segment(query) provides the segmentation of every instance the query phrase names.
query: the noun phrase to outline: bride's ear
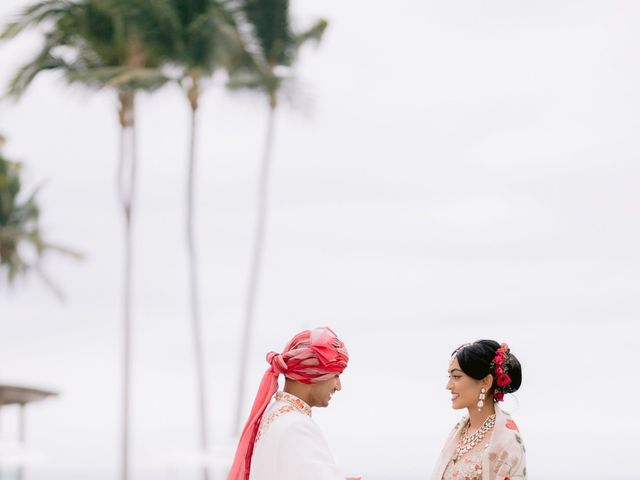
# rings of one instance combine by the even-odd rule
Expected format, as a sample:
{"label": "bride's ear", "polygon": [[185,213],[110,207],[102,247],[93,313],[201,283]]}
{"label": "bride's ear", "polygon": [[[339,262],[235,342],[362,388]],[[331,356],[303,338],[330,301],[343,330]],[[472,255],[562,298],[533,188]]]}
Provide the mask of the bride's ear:
{"label": "bride's ear", "polygon": [[481,380],[482,386],[488,391],[491,387],[493,384],[494,378],[492,374],[489,374]]}

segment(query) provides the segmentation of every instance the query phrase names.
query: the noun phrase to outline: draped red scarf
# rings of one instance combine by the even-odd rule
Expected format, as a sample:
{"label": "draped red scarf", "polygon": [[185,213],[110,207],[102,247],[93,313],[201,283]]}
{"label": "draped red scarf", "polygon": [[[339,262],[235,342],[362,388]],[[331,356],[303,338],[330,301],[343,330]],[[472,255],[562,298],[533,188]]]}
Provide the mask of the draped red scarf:
{"label": "draped red scarf", "polygon": [[315,383],[330,379],[337,373],[341,372],[346,368],[348,360],[348,352],[344,345],[330,328],[324,327],[305,331],[296,335],[287,345],[282,353],[271,352],[267,354],[266,359],[270,366],[263,376],[248,419],[241,434],[231,470],[228,476],[228,480],[248,480],[254,444],[259,425],[265,410],[278,387],[278,378],[281,373],[287,378],[307,384]]}

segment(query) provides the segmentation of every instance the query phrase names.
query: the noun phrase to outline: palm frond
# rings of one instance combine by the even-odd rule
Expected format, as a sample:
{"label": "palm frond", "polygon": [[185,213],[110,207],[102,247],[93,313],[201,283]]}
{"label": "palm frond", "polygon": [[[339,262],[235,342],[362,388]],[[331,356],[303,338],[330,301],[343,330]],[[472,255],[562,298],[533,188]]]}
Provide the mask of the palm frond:
{"label": "palm frond", "polygon": [[45,285],[51,290],[58,299],[58,300],[62,302],[66,301],[66,296],[63,291],[58,285],[43,269],[39,263],[31,267]]}
{"label": "palm frond", "polygon": [[73,6],[73,2],[66,0],[47,0],[38,2],[23,9],[20,13],[16,15],[16,19],[8,23],[0,35],[0,39],[9,39],[13,38],[27,29],[37,26],[47,20],[55,19],[62,15],[67,14]]}
{"label": "palm frond", "polygon": [[310,41],[320,42],[329,22],[323,19],[318,20],[306,30],[298,33],[291,29],[289,15],[289,2],[285,0],[234,0],[232,12],[235,21],[232,25],[232,32],[244,45],[244,51],[232,58],[227,67],[229,75],[228,88],[232,90],[246,89],[254,91],[261,90],[270,97],[270,102],[277,102],[277,93],[292,81],[290,69],[283,73],[283,67],[290,67],[295,63],[301,46]]}
{"label": "palm frond", "polygon": [[16,71],[11,79],[7,88],[6,95],[10,97],[18,98],[24,94],[24,93],[34,80],[36,76],[45,71],[61,69],[64,65],[64,61],[51,54],[50,46],[45,46],[32,60],[26,63]]}
{"label": "palm frond", "polygon": [[37,270],[44,256],[51,252],[57,252],[78,259],[83,258],[80,253],[67,247],[51,243],[44,239],[39,225],[40,209],[36,199],[40,188],[35,188],[25,200],[20,200],[21,187],[20,176],[20,163],[12,162],[0,155],[0,272],[5,271],[9,285],[13,284],[17,275],[25,275],[32,270]]}
{"label": "palm frond", "polygon": [[308,41],[314,41],[318,44],[320,42],[326,29],[328,26],[328,21],[324,19],[320,19],[306,31],[294,36],[295,42],[296,50]]}
{"label": "palm frond", "polygon": [[256,77],[244,78],[236,77],[232,77],[226,84],[227,88],[232,91],[247,90],[264,91],[264,84],[260,79]]}
{"label": "palm frond", "polygon": [[152,91],[160,87],[171,79],[160,70],[153,68],[139,68],[117,67],[106,67],[101,69],[93,69],[92,75],[103,80],[105,85],[121,90],[127,90],[125,89]]}
{"label": "palm frond", "polygon": [[55,252],[66,256],[71,258],[75,260],[84,260],[86,257],[86,255],[76,250],[61,245],[46,243],[44,248],[48,251]]}
{"label": "palm frond", "polygon": [[289,0],[244,0],[243,5],[243,11],[253,31],[253,35],[266,62],[271,65],[291,65],[291,48],[294,44],[294,36],[289,25]]}

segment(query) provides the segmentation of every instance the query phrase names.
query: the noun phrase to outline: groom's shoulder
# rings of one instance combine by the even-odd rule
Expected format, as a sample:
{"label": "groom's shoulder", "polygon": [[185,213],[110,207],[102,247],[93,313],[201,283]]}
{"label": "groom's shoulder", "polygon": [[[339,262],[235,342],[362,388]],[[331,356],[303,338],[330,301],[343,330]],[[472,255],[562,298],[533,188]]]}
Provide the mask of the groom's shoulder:
{"label": "groom's shoulder", "polygon": [[277,433],[275,432],[285,433],[294,430],[302,430],[312,429],[315,425],[309,416],[301,413],[290,405],[285,403],[277,402],[266,411],[260,426],[256,440],[260,439],[264,435],[268,432]]}

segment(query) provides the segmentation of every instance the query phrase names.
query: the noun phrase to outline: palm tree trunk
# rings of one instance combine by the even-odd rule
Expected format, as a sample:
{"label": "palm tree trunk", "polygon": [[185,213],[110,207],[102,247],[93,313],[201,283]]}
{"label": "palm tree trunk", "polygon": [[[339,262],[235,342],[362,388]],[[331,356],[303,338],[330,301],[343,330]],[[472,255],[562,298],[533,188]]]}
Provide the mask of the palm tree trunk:
{"label": "palm tree trunk", "polygon": [[266,137],[258,183],[257,210],[256,221],[254,229],[254,240],[247,292],[245,303],[242,341],[240,347],[240,373],[237,386],[237,401],[234,428],[234,434],[238,435],[242,427],[242,418],[245,400],[245,387],[247,372],[247,367],[254,323],[256,298],[257,298],[266,230],[269,201],[269,182],[271,166],[271,157],[273,140],[275,128],[275,115],[277,104],[272,96],[269,106]]}
{"label": "palm tree trunk", "polygon": [[[196,139],[197,113],[200,90],[198,73],[193,73],[191,77],[191,84],[188,94],[191,110],[191,125],[187,183],[186,235],[189,270],[190,300],[195,365],[198,397],[199,427],[199,441],[204,462],[204,457],[208,452],[208,416],[205,368],[199,297],[199,282],[197,256],[194,228],[194,199],[195,195]],[[203,462],[202,471],[202,480],[208,480],[209,474],[207,465]]]}
{"label": "palm tree trunk", "polygon": [[123,319],[122,339],[123,343],[123,376],[122,399],[123,405],[121,453],[121,480],[129,480],[130,449],[129,441],[130,435],[131,375],[132,289],[133,257],[133,219],[136,178],[136,145],[134,115],[135,110],[134,99],[134,92],[128,91],[119,93],[121,134],[117,184],[124,222]]}

